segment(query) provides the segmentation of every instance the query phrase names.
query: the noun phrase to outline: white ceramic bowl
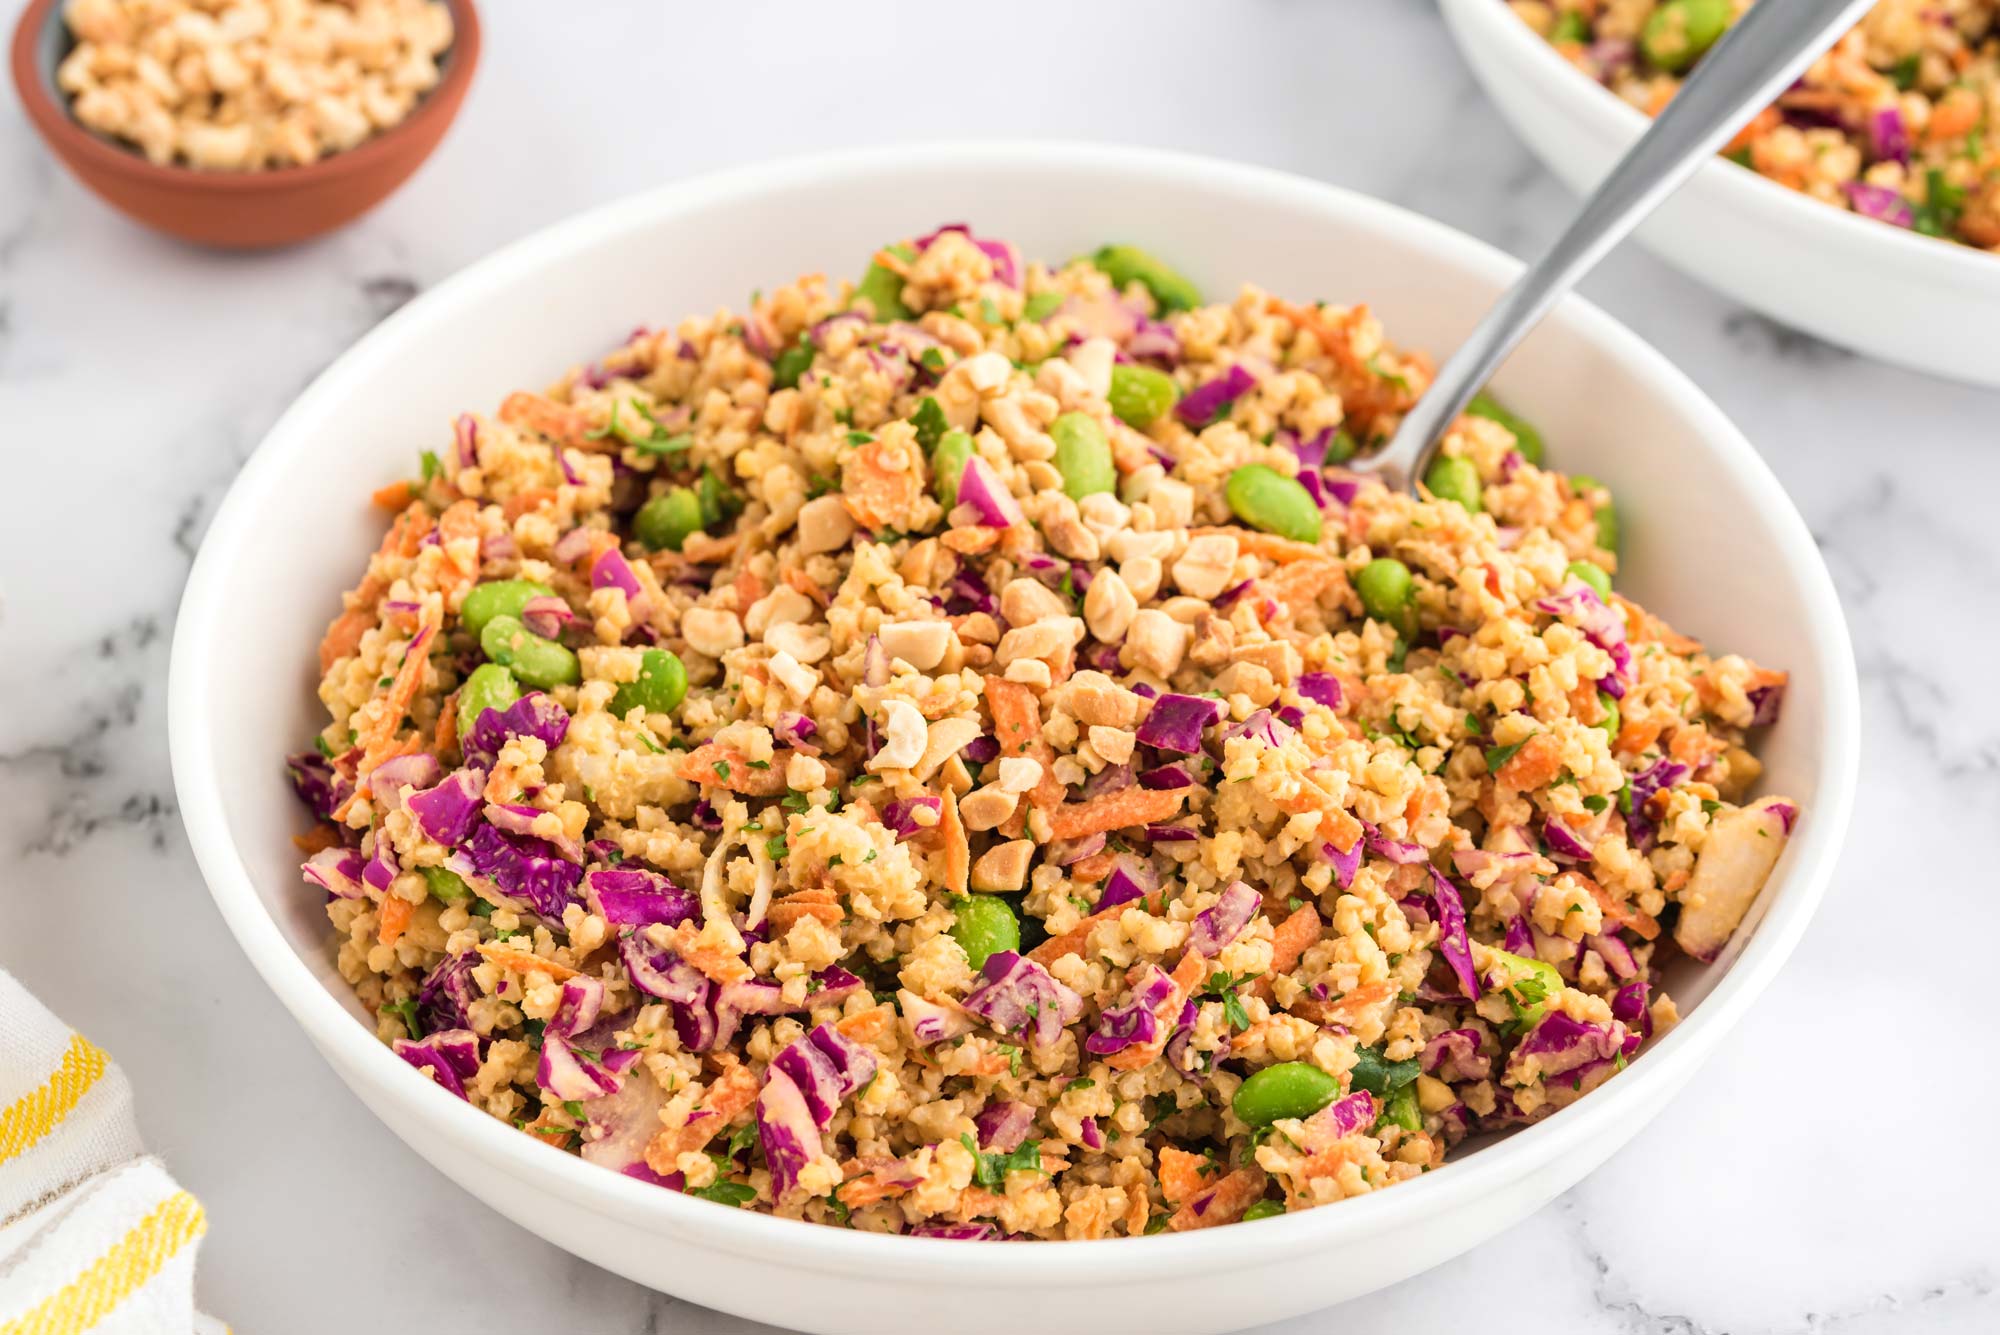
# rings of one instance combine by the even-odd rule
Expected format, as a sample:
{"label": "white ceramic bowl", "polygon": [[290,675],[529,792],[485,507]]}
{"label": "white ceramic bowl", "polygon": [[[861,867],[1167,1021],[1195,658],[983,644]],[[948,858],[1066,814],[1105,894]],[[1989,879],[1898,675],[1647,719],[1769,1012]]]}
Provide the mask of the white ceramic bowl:
{"label": "white ceramic bowl", "polygon": [[1793,671],[1787,713],[1764,747],[1772,785],[1802,800],[1805,818],[1765,894],[1762,922],[1717,965],[1669,981],[1692,1010],[1685,1022],[1580,1105],[1395,1189],[1325,1209],[1203,1233],[1087,1243],[983,1244],[864,1235],[729,1210],[639,1183],[559,1152],[447,1096],[380,1046],[330,962],[321,900],[301,883],[290,837],[302,824],[280,761],[318,726],[313,648],[384,524],[366,497],[440,439],[451,416],[588,359],[633,322],[678,319],[806,271],[852,273],[882,241],[963,217],[1041,257],[1068,257],[1113,237],[1150,245],[1220,296],[1247,279],[1291,295],[1371,301],[1401,342],[1447,351],[1516,272],[1515,262],[1438,225],[1369,199],[1268,171],[1126,148],[983,144],[861,153],[737,171],[672,186],[597,210],[509,247],[410,303],[328,369],[273,429],[234,485],[202,545],[175,630],[170,703],[172,752],[182,816],[218,907],[267,982],[362,1101],[454,1181],[533,1232],[611,1270],[702,1304],[788,1326],[835,1333],[1081,1331],[1215,1332],[1325,1306],[1410,1276],[1506,1228],[1590,1171],[1638,1130],[1687,1081],[1789,954],[1823,892],[1852,803],[1858,727],[1852,654],[1831,584],[1805,526],[1752,448],[1696,388],[1632,334],[1581,300],[1565,303],[1514,357],[1497,384],[1503,397],[1542,426],[1556,462],[1603,477],[1620,495],[1629,543],[1622,586],[1687,630]]}
{"label": "white ceramic bowl", "polygon": [[[1890,226],[1812,199],[1720,158],[1702,167],[1637,232],[1641,242],[1690,275],[1782,323],[1888,362],[1981,385],[2000,387],[2000,256]],[[1645,115],[1571,66],[1498,0],[1441,0],[1444,16],[1458,46],[1488,94],[1545,165],[1579,194],[1589,191],[1650,124]]]}

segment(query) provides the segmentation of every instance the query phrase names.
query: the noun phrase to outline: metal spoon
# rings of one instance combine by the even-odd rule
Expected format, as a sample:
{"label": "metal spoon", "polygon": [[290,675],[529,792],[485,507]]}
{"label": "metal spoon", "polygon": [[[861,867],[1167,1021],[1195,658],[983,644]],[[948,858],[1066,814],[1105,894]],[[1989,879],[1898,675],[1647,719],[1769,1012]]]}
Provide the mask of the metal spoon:
{"label": "metal spoon", "polygon": [[1387,485],[1411,488],[1423,477],[1443,435],[1507,355],[1573,285],[1707,160],[1756,112],[1767,105],[1871,7],[1875,0],[1765,0],[1752,6],[1705,55],[1667,106],[1588,198],[1572,223],[1499,301],[1444,366],[1383,451],[1350,462],[1352,470],[1379,474]]}

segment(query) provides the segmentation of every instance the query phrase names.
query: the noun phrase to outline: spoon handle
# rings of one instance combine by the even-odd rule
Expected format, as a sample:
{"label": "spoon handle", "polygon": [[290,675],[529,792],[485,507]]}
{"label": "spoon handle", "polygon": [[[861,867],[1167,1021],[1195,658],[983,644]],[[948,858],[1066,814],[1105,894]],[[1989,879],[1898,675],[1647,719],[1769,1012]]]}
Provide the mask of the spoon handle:
{"label": "spoon handle", "polygon": [[1760,0],[1724,34],[1650,126],[1591,194],[1569,226],[1499,301],[1440,370],[1431,386],[1403,421],[1389,447],[1356,466],[1380,474],[1390,486],[1413,486],[1423,475],[1441,437],[1498,366],[1559,299],[1616,244],[1861,17],[1875,0]]}

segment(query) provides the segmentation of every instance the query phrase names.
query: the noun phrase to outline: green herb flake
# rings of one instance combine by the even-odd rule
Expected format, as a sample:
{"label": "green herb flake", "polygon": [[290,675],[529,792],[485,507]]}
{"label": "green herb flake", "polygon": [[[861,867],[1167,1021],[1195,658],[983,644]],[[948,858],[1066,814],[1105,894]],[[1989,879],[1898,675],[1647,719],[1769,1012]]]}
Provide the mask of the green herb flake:
{"label": "green herb flake", "polygon": [[1497,774],[1525,744],[1526,738],[1521,741],[1506,745],[1487,748],[1485,752],[1486,765],[1489,774]]}
{"label": "green herb flake", "polygon": [[438,455],[433,451],[426,450],[420,453],[420,468],[422,481],[429,482],[442,474],[443,468]]}
{"label": "green herb flake", "polygon": [[935,398],[926,395],[921,401],[910,419],[918,441],[923,450],[928,454],[934,450],[942,436],[949,428],[949,423],[941,407]]}
{"label": "green herb flake", "polygon": [[963,1133],[959,1139],[975,1157],[975,1181],[982,1186],[995,1190],[1004,1190],[1007,1176],[1010,1172],[1023,1171],[1041,1172],[1040,1140],[1028,1140],[1009,1153],[982,1153],[970,1133]]}

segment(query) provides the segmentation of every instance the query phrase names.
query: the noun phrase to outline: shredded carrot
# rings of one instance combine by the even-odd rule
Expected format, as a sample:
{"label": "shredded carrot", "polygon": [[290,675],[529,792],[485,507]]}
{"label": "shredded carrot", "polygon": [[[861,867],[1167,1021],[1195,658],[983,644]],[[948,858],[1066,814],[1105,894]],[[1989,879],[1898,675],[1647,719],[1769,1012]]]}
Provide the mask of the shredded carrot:
{"label": "shredded carrot", "polygon": [[837,1022],[835,1027],[844,1036],[859,1043],[872,1043],[890,1028],[895,1012],[887,1005],[879,1005],[872,1009],[847,1016]]}
{"label": "shredded carrot", "polygon": [[1305,951],[1318,942],[1322,934],[1322,923],[1313,905],[1304,904],[1274,928],[1272,942],[1272,960],[1263,977],[1257,979],[1254,985],[1255,994],[1268,1001],[1272,995],[1272,980],[1277,976],[1290,973],[1297,966]]}
{"label": "shredded carrot", "polygon": [[1781,114],[1776,106],[1766,106],[1755,115],[1721,150],[1726,154],[1739,152],[1778,126],[1782,119]]}
{"label": "shredded carrot", "polygon": [[1326,554],[1321,548],[1315,545],[1260,531],[1233,526],[1206,526],[1189,530],[1189,537],[1211,536],[1228,536],[1237,540],[1239,551],[1274,561],[1281,565],[1302,561],[1324,559]]}
{"label": "shredded carrot", "polygon": [[1639,755],[1656,741],[1661,731],[1661,724],[1656,721],[1628,720],[1622,723],[1619,733],[1612,744],[1614,753],[1624,755]]}
{"label": "shredded carrot", "polygon": [[320,669],[323,676],[340,659],[352,656],[356,652],[365,633],[376,624],[377,617],[373,608],[356,607],[344,611],[330,623],[319,648]]}
{"label": "shredded carrot", "polygon": [[[1086,945],[1091,932],[1098,924],[1120,914],[1128,907],[1138,906],[1139,901],[1127,901],[1093,913],[1063,934],[1049,938],[1028,953],[1028,959],[1045,967],[1066,955],[1080,953]],[[1159,893],[1146,897],[1146,908],[1156,913],[1162,900]]]}
{"label": "shredded carrot", "polygon": [[378,941],[384,945],[393,945],[407,929],[413,917],[415,906],[409,901],[393,895],[385,897],[379,908],[378,927]]}
{"label": "shredded carrot", "polygon": [[1924,133],[1925,140],[1932,141],[1962,137],[1976,129],[1981,119],[1981,101],[1979,95],[1968,88],[1954,88],[1941,99],[1933,110]]}
{"label": "shredded carrot", "polygon": [[872,531],[905,526],[923,494],[924,484],[920,469],[911,455],[874,440],[849,454],[843,464],[841,494],[846,508],[857,524]]}
{"label": "shredded carrot", "polygon": [[1347,584],[1344,568],[1333,560],[1313,559],[1284,566],[1263,581],[1264,585],[1274,596],[1295,610],[1309,606],[1331,591],[1345,592]]}
{"label": "shredded carrot", "polygon": [[649,1168],[662,1175],[677,1171],[677,1159],[681,1154],[699,1151],[756,1100],[760,1082],[748,1067],[739,1062],[731,1065],[710,1084],[702,1102],[684,1126],[660,1131],[646,1146],[645,1159]]}
{"label": "shredded carrot", "polygon": [[399,511],[405,508],[414,497],[410,483],[405,480],[391,483],[374,491],[371,495],[371,502],[378,507],[393,511]]}
{"label": "shredded carrot", "polygon": [[853,1209],[905,1195],[910,1188],[893,1181],[886,1180],[855,1160],[843,1168],[850,1175],[834,1189],[834,1195],[844,1204]]}
{"label": "shredded carrot", "polygon": [[368,773],[390,756],[398,732],[423,679],[436,638],[441,614],[427,613],[426,619],[406,646],[403,661],[381,699],[382,707],[356,740],[364,753],[358,769]]}
{"label": "shredded carrot", "polygon": [[303,834],[293,836],[292,840],[298,849],[309,856],[325,849],[339,846],[342,840],[339,830],[329,823],[323,821],[317,823]]}
{"label": "shredded carrot", "polygon": [[1264,1193],[1269,1178],[1261,1168],[1252,1166],[1235,1170],[1215,1184],[1191,1198],[1168,1220],[1168,1230],[1177,1232],[1211,1227],[1237,1221]]}
{"label": "shredded carrot", "polygon": [[590,424],[581,410],[571,405],[558,403],[542,395],[517,390],[503,400],[498,414],[499,420],[512,426],[539,434],[565,447],[611,450],[621,448],[624,443],[609,435],[597,441],[589,440]]}
{"label": "shredded carrot", "polygon": [[526,514],[540,509],[546,504],[554,504],[558,494],[554,489],[545,487],[524,489],[509,497],[502,505],[502,513],[510,524]]}
{"label": "shredded carrot", "polygon": [[1164,1199],[1170,1204],[1177,1206],[1199,1192],[1204,1184],[1202,1168],[1214,1168],[1213,1162],[1205,1156],[1165,1144],[1159,1151],[1156,1173]]}
{"label": "shredded carrot", "polygon": [[1050,822],[1052,838],[1066,840],[1128,827],[1165,821],[1178,814],[1188,789],[1147,789],[1135,787],[1101,795],[1081,802],[1065,804],[1055,811]]}
{"label": "shredded carrot", "polygon": [[668,946],[673,952],[713,981],[724,984],[743,981],[753,976],[753,970],[744,958],[724,945],[712,940],[704,940],[701,931],[690,922],[682,922],[669,933]]}
{"label": "shredded carrot", "polygon": [[1497,777],[1503,786],[1519,791],[1528,791],[1542,787],[1557,777],[1562,768],[1562,748],[1560,743],[1549,733],[1537,733],[1526,739],[1518,751],[1501,766]]}
{"label": "shredded carrot", "polygon": [[711,741],[687,753],[679,763],[677,774],[684,780],[706,786],[719,786],[751,796],[774,796],[785,790],[784,769],[790,754],[781,748],[769,762],[755,768],[735,749]]}
{"label": "shredded carrot", "polygon": [[1598,904],[1606,922],[1617,928],[1628,928],[1647,941],[1656,939],[1660,930],[1659,922],[1648,914],[1616,899],[1592,878],[1579,872],[1571,871],[1567,875],[1581,885]]}
{"label": "shredded carrot", "polygon": [[485,959],[502,967],[523,973],[538,971],[545,973],[553,980],[559,982],[578,976],[578,971],[550,960],[535,955],[505,942],[491,941],[478,944],[476,948]]}

